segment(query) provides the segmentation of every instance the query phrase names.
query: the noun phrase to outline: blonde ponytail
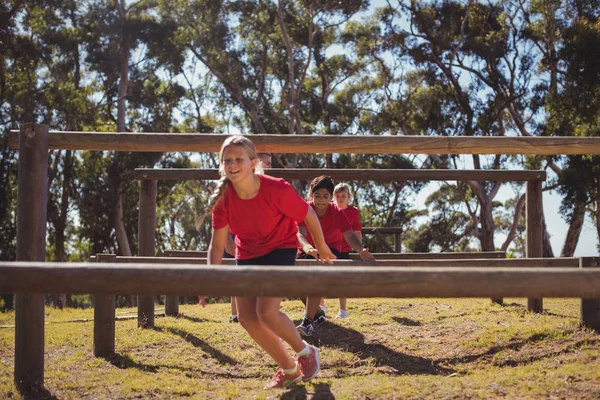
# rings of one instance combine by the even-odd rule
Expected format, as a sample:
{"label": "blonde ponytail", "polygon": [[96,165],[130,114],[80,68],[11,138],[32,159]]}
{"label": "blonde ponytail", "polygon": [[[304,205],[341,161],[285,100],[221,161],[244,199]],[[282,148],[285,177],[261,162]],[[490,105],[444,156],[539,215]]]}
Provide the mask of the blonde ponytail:
{"label": "blonde ponytail", "polygon": [[222,176],[219,180],[214,192],[210,197],[208,203],[206,210],[197,220],[195,224],[196,229],[200,229],[205,219],[208,215],[212,213],[212,211],[218,202],[225,194],[229,183],[229,179],[224,176]]}

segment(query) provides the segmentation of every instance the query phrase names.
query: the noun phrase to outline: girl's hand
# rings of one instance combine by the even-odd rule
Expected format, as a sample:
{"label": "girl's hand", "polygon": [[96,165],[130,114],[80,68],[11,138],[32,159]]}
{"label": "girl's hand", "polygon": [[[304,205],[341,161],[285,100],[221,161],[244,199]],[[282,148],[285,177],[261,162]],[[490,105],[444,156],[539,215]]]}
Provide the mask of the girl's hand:
{"label": "girl's hand", "polygon": [[333,264],[333,260],[337,258],[331,251],[329,247],[326,246],[318,248],[318,260],[322,263],[324,263]]}
{"label": "girl's hand", "polygon": [[368,248],[363,248],[358,254],[362,260],[375,260],[372,254],[373,253],[370,253]]}
{"label": "girl's hand", "polygon": [[198,304],[204,307],[208,304],[208,296],[198,296]]}

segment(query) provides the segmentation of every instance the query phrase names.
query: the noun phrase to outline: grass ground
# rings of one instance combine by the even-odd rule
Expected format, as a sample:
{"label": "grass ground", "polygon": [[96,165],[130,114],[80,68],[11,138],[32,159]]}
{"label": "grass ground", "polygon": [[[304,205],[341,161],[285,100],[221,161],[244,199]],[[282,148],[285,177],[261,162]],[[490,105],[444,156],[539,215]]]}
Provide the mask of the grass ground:
{"label": "grass ground", "polygon": [[[525,299],[505,299],[505,306],[498,306],[485,299],[349,299],[349,318],[342,320],[330,319],[313,342],[321,348],[323,370],[317,378],[287,390],[262,390],[277,367],[253,342],[239,324],[227,324],[228,304],[216,304],[203,308],[194,305],[180,306],[181,318],[156,318],[156,329],[138,329],[136,319],[116,321],[116,355],[108,359],[93,357],[93,310],[46,310],[45,377],[46,397],[61,399],[138,399],[161,398],[218,399],[224,398],[291,399],[313,398],[318,399],[517,399],[600,399],[600,335],[579,328],[579,299],[544,299],[544,314],[527,313]],[[0,331],[0,398],[21,399],[13,384],[14,356],[14,328],[2,327]],[[283,310],[297,322],[301,317],[302,311],[300,301],[283,302]],[[0,326],[14,325],[14,313],[0,314]],[[331,316],[337,313],[337,299],[327,299]],[[67,322],[86,318],[88,322]]]}

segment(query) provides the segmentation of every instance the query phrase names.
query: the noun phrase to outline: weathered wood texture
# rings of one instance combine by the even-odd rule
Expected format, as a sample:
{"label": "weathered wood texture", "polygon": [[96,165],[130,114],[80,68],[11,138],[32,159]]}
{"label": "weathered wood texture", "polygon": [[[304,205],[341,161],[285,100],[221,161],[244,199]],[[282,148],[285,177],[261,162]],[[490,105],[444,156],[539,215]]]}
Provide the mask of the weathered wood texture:
{"label": "weathered wood texture", "polygon": [[[547,177],[545,171],[529,170],[473,170],[423,169],[315,169],[304,168],[300,169],[274,168],[267,171],[270,176],[292,180],[310,180],[321,175],[327,175],[336,180],[367,181],[443,181],[447,180],[462,181],[501,181],[505,182],[543,180]],[[180,181],[191,180],[215,180],[219,179],[218,169],[188,169],[166,168],[161,169],[139,168],[134,171],[135,178],[139,180],[176,180]]]}
{"label": "weathered wood texture", "polygon": [[600,298],[600,268],[449,268],[337,267],[317,266],[311,267],[229,266],[127,264],[77,263],[4,263],[0,267],[0,293],[35,293],[54,292],[83,293],[133,293],[149,295],[156,293],[193,296],[199,293],[217,296],[273,296],[290,297],[313,296],[342,297],[393,297],[398,298],[429,297],[559,297]]}
{"label": "weathered wood texture", "polygon": [[[20,139],[18,167],[17,234],[16,261],[45,261],[46,251],[46,222],[48,186],[47,172],[48,166],[48,127],[43,125],[23,124],[19,133]],[[15,355],[14,378],[17,388],[23,392],[35,391],[43,388],[44,376],[44,292],[34,293],[18,293],[15,300]],[[53,293],[64,293],[59,291]]]}
{"label": "weathered wood texture", "polygon": [[[116,294],[94,294],[94,336],[93,340],[94,346],[93,352],[96,357],[107,357],[115,354],[115,318]],[[96,262],[107,263],[115,263],[117,257],[113,254],[98,254],[96,258]]]}
{"label": "weathered wood texture", "polygon": [[[259,152],[286,153],[322,153],[383,154],[532,154],[545,155],[600,154],[600,138],[588,137],[479,137],[454,136],[446,137],[424,136],[378,136],[356,135],[304,135],[258,134],[250,136]],[[218,152],[227,135],[217,134],[151,133],[80,132],[50,131],[49,149],[91,150],[142,151],[152,152]],[[10,131],[9,136],[9,145],[15,149],[18,145],[18,132]]]}
{"label": "weathered wood texture", "polygon": [[[453,252],[431,253],[373,253],[376,260],[382,260],[391,259],[395,260],[440,259],[472,259],[505,258],[506,253],[501,251],[496,251],[494,252]],[[196,257],[207,258],[207,251],[193,251],[171,250],[165,250],[162,256],[169,257]],[[359,259],[358,253],[350,253],[350,259]]]}
{"label": "weathered wood texture", "polygon": [[[499,267],[506,268],[579,268],[579,258],[539,258],[535,259],[525,258],[512,258],[510,259],[417,259],[411,260],[407,259],[403,260],[393,259],[370,261],[356,260],[334,260],[332,267],[393,267],[397,268],[416,267],[466,267],[489,268]],[[116,262],[127,264],[145,263],[152,264],[182,264],[207,265],[207,258],[201,257],[196,258],[184,257],[117,257]],[[319,262],[314,259],[298,259],[295,266],[320,266]],[[236,265],[234,259],[222,259],[223,265]]]}
{"label": "weathered wood texture", "polygon": [[[586,327],[593,329],[597,332],[600,332],[600,296],[595,298],[582,298],[580,307],[581,313],[581,324]],[[580,260],[580,268],[596,268],[600,267],[600,257],[582,257]]]}
{"label": "weathered wood texture", "polygon": [[[543,209],[542,186],[542,182],[536,181],[526,183],[526,257],[531,258],[538,258],[543,256]],[[539,313],[543,312],[543,298],[528,298],[528,311]]]}
{"label": "weathered wood texture", "polygon": [[[155,256],[155,250],[156,211],[157,181],[141,181],[140,186],[139,206],[138,237],[139,245],[138,254],[141,256]],[[150,293],[152,294],[141,295],[141,293],[131,293],[138,294],[138,326],[144,328],[152,328],[154,325],[154,295],[162,292]],[[117,291],[116,293],[122,293]]]}

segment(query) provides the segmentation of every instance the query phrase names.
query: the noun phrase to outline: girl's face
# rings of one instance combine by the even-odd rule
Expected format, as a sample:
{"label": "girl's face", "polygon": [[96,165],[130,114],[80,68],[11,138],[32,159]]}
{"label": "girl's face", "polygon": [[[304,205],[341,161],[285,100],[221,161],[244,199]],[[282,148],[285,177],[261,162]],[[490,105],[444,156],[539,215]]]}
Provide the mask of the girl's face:
{"label": "girl's face", "polygon": [[334,194],[336,203],[339,208],[344,209],[348,207],[349,197],[349,193],[345,190],[338,192]]}
{"label": "girl's face", "polygon": [[223,152],[222,164],[227,178],[233,183],[240,182],[249,177],[254,173],[254,169],[256,166],[257,160],[250,160],[248,153],[244,149],[243,147],[236,145],[230,145]]}
{"label": "girl's face", "polygon": [[318,211],[323,211],[327,210],[329,204],[332,198],[331,194],[329,192],[326,188],[321,188],[312,193],[312,197],[315,208]]}

